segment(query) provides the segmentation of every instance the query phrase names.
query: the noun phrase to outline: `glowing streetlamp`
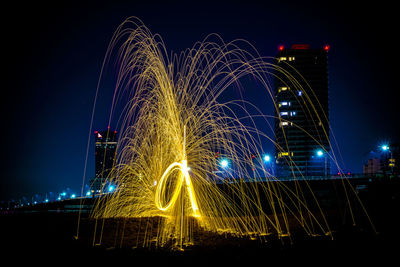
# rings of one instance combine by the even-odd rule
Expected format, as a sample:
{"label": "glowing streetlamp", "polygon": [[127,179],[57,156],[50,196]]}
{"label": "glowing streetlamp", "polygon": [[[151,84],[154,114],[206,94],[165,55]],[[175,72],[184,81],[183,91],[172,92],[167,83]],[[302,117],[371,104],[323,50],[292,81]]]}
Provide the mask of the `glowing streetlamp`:
{"label": "glowing streetlamp", "polygon": [[[385,161],[389,161],[388,164],[388,165],[391,169],[391,173],[393,174],[394,161],[392,153],[388,144],[385,144],[381,146],[381,150],[387,155],[385,157]],[[385,153],[389,153],[387,154]]]}
{"label": "glowing streetlamp", "polygon": [[113,192],[114,190],[114,186],[112,185],[111,184],[108,188],[108,192]]}
{"label": "glowing streetlamp", "polygon": [[269,155],[264,155],[263,159],[265,163],[266,163],[270,162],[271,158]]}
{"label": "glowing streetlamp", "polygon": [[387,145],[382,145],[381,148],[383,151],[388,151],[389,150],[389,146]]}
{"label": "glowing streetlamp", "polygon": [[316,152],[317,157],[320,158],[324,157],[324,174],[326,178],[327,175],[327,157],[323,150],[322,149],[318,149]]}
{"label": "glowing streetlamp", "polygon": [[229,163],[227,159],[222,159],[220,162],[221,167],[226,168],[229,166]]}

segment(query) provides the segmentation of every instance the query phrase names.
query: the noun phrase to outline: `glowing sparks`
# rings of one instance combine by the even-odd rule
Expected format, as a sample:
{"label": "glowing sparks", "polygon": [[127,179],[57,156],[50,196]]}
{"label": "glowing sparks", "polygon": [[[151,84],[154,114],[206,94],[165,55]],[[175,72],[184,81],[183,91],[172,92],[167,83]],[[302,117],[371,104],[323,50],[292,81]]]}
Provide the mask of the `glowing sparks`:
{"label": "glowing sparks", "polygon": [[[112,108],[123,105],[122,112],[118,116],[120,137],[114,167],[110,174],[110,183],[118,188],[106,197],[99,200],[92,215],[96,218],[134,217],[138,218],[161,217],[156,233],[146,232],[146,240],[154,239],[157,245],[161,246],[173,240],[178,248],[193,243],[192,228],[195,223],[212,232],[227,232],[240,236],[247,235],[262,237],[273,231],[280,236],[290,235],[289,215],[293,216],[308,234],[317,230],[325,233],[330,231],[321,210],[318,218],[308,208],[300,190],[292,191],[270,174],[266,168],[268,164],[256,165],[248,160],[249,154],[265,155],[259,141],[274,142],[254,125],[247,126],[242,121],[252,116],[241,101],[219,102],[219,96],[226,90],[239,82],[240,76],[249,75],[261,82],[267,96],[273,96],[266,75],[275,70],[276,66],[241,49],[234,43],[226,43],[206,40],[180,54],[169,57],[162,41],[135,18],[130,18],[118,28],[110,44],[105,61],[109,60],[114,47],[125,37],[127,38],[118,51],[118,76]],[[268,116],[258,113],[254,115],[267,121]],[[260,161],[270,162],[270,156],[265,156]],[[134,28],[123,28],[131,24]],[[304,90],[292,86],[294,90]],[[269,214],[264,210],[267,205]],[[189,173],[188,160],[191,167]]]}
{"label": "glowing sparks", "polygon": [[[181,191],[183,183],[183,180],[185,180],[185,184],[187,187],[193,212],[193,216],[199,217],[198,208],[194,194],[194,190],[190,181],[190,176],[188,171],[187,161],[183,159],[181,163],[177,162],[172,163],[166,170],[159,181],[157,189],[155,195],[155,201],[157,208],[163,211],[167,211],[170,207],[174,205]],[[166,190],[165,183],[166,178],[167,178],[169,173],[173,171],[176,167],[179,169],[181,173],[178,179],[177,184],[174,190],[171,198],[169,202],[164,206],[161,200],[162,198],[161,196],[166,193],[163,191]]]}

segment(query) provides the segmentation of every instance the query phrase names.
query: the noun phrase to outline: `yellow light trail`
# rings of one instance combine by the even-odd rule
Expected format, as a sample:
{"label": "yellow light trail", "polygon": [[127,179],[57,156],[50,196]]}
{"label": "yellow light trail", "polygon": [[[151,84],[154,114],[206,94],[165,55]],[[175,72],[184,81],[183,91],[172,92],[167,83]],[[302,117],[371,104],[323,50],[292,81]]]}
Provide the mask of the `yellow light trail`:
{"label": "yellow light trail", "polygon": [[[171,206],[173,206],[179,196],[184,179],[188,190],[194,217],[195,216],[198,217],[200,216],[194,193],[194,191],[190,181],[190,177],[187,165],[187,160],[182,160],[182,162],[175,162],[170,165],[166,170],[162,176],[157,187],[155,195],[155,201],[157,208],[163,211],[167,211]],[[170,172],[177,168],[182,172],[178,179],[178,182],[175,189],[173,192],[171,199],[167,204],[163,205],[161,198],[162,193],[163,195],[163,190],[165,190],[165,180]]]}
{"label": "yellow light trail", "polygon": [[[293,92],[302,90],[306,109],[311,114],[316,110],[307,93],[289,73],[270,62],[274,58],[262,58],[252,46],[242,40],[225,43],[216,35],[212,35],[179,54],[168,54],[160,35],[153,35],[138,18],[131,17],[119,26],[110,43],[104,62],[108,63],[116,51],[117,76],[109,122],[116,118],[120,134],[114,167],[110,174],[109,181],[119,185],[113,193],[99,199],[92,214],[94,219],[115,218],[160,218],[155,230],[146,226],[144,246],[150,246],[150,239],[160,247],[172,242],[180,248],[193,243],[193,231],[195,224],[210,232],[227,233],[238,236],[255,236],[261,239],[265,236],[274,233],[281,237],[290,235],[291,227],[299,226],[308,234],[330,234],[330,228],[315,195],[306,201],[302,189],[309,189],[308,185],[296,184],[295,189],[291,189],[272,175],[266,166],[249,161],[249,154],[263,155],[262,142],[272,142],[282,153],[288,152],[275,144],[274,139],[258,129],[255,121],[260,118],[267,126],[272,116],[265,115],[254,105],[242,99],[222,101],[221,97],[228,89],[240,84],[240,80],[246,76],[253,78],[264,88],[260,95],[270,100],[275,110],[279,113],[268,78],[277,71],[289,76]],[[219,161],[221,157],[229,159],[229,164],[221,173]],[[326,117],[320,114],[314,114],[315,125]],[[318,209],[311,211],[307,205],[314,201]],[[294,177],[294,182],[303,181],[302,177]],[[246,45],[248,49],[242,49],[239,45]]]}

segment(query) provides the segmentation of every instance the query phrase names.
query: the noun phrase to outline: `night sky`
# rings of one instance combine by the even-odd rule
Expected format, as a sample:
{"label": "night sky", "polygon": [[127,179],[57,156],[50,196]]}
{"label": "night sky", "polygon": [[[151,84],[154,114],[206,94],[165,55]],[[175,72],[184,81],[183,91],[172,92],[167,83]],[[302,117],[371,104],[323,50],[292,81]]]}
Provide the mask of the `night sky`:
{"label": "night sky", "polygon": [[[81,187],[92,107],[102,61],[109,41],[116,27],[129,16],[138,16],[152,32],[161,34],[168,49],[177,52],[192,46],[195,42],[203,39],[210,33],[218,33],[227,42],[241,37],[252,43],[263,56],[274,56],[280,44],[288,46],[295,43],[306,43],[317,48],[329,43],[330,121],[344,161],[343,169],[358,173],[362,172],[362,165],[369,152],[384,142],[395,142],[400,135],[398,99],[395,92],[399,90],[397,64],[399,57],[397,45],[394,40],[398,32],[396,8],[390,2],[380,1],[370,5],[342,4],[337,1],[264,1],[260,3],[248,1],[231,1],[224,3],[217,1],[156,2],[150,1],[102,2],[98,1],[85,3],[70,1],[53,5],[47,1],[43,3],[26,4],[22,2],[2,7],[1,23],[2,27],[2,60],[3,64],[1,94],[2,143],[0,185],[0,200],[16,199],[50,192],[59,192],[67,188],[80,192]],[[102,130],[107,126],[107,116],[112,86],[102,89],[93,129]],[[87,171],[87,182],[94,174],[94,153],[92,144]]]}

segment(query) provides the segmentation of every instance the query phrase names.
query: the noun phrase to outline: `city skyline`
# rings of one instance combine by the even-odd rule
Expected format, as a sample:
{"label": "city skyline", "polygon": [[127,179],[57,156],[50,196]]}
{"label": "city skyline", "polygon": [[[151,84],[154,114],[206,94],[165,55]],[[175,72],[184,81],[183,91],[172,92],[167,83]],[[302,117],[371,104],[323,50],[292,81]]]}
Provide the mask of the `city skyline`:
{"label": "city skyline", "polygon": [[[395,85],[394,59],[386,55],[387,44],[384,37],[393,29],[390,16],[379,16],[380,20],[369,20],[375,13],[371,7],[365,7],[367,12],[363,12],[354,6],[348,6],[342,11],[339,6],[315,7],[307,2],[297,8],[288,3],[281,5],[274,3],[264,5],[236,2],[229,8],[217,3],[212,10],[201,6],[195,13],[189,6],[169,14],[163,11],[167,4],[159,4],[159,9],[148,11],[151,4],[130,4],[118,3],[110,7],[105,4],[94,6],[71,6],[43,9],[40,5],[32,8],[36,12],[28,13],[29,7],[23,8],[12,7],[10,14],[22,13],[22,24],[10,26],[5,32],[10,38],[10,43],[6,45],[7,56],[6,61],[7,67],[5,88],[11,88],[7,93],[7,102],[2,107],[2,114],[6,114],[4,124],[8,128],[2,134],[7,154],[2,156],[1,200],[58,190],[67,186],[81,188],[91,112],[97,81],[105,51],[114,29],[128,16],[135,15],[144,21],[154,33],[160,33],[169,49],[178,52],[192,46],[196,41],[205,38],[208,33],[218,33],[227,42],[241,37],[253,44],[263,56],[275,56],[279,45],[290,45],[294,43],[308,43],[314,46],[330,45],[329,66],[331,125],[341,151],[345,169],[354,172],[362,172],[364,155],[381,144],[393,141],[399,134],[396,118],[398,114],[391,88]],[[98,104],[102,111],[95,114],[94,129],[102,130],[107,124],[111,90],[106,89],[111,84],[105,84]],[[89,165],[86,178],[87,184],[94,169],[94,152],[91,148],[89,155]],[[283,14],[275,10],[284,10],[288,12],[287,21],[280,20]],[[374,32],[372,26],[385,29],[380,33]],[[292,29],[295,21],[299,22],[298,29]],[[302,17],[299,13],[315,15]],[[175,5],[170,5],[168,10],[174,10]],[[350,17],[355,12],[355,18]]]}

